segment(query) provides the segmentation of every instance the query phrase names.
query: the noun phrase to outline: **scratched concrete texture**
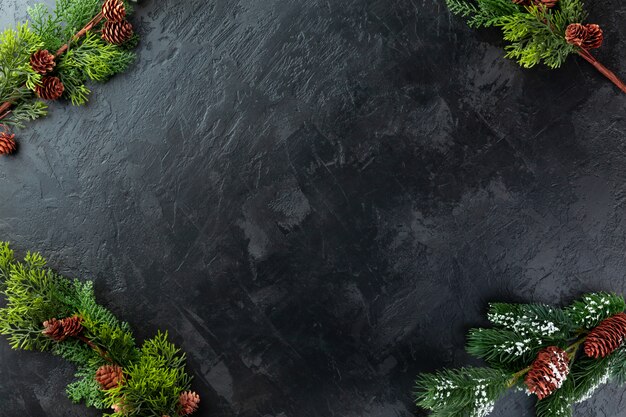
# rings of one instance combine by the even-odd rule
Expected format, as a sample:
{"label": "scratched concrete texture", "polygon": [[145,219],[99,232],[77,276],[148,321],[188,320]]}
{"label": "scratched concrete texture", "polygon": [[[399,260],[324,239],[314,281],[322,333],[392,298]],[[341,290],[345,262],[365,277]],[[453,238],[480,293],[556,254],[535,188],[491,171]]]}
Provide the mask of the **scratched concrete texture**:
{"label": "scratched concrete texture", "polygon": [[[195,389],[203,398],[198,416],[285,417],[393,417],[426,416],[411,401],[417,372],[476,363],[463,351],[465,331],[482,322],[487,303],[496,300],[566,303],[587,290],[626,291],[626,98],[584,61],[572,57],[561,70],[523,69],[504,59],[498,30],[475,31],[448,14],[442,0],[149,0],[141,3],[133,20],[142,38],[134,68],[104,85],[95,85],[91,103],[82,109],[55,103],[49,116],[19,132],[20,153],[0,161],[0,239],[10,241],[20,254],[37,249],[49,258],[51,266],[68,276],[95,280],[98,298],[133,326],[140,340],[163,328],[188,354]],[[0,342],[0,417],[99,416],[99,412],[69,403],[63,387],[72,380],[73,367],[46,354],[11,351],[5,339]],[[590,20],[605,27],[606,43],[596,56],[626,77],[626,3],[619,0],[589,3]],[[622,417],[626,402],[623,389],[609,385],[576,409],[576,416]],[[511,394],[498,403],[493,417],[533,416],[532,403],[524,394]],[[5,28],[24,17],[29,0],[0,0],[0,25]]]}

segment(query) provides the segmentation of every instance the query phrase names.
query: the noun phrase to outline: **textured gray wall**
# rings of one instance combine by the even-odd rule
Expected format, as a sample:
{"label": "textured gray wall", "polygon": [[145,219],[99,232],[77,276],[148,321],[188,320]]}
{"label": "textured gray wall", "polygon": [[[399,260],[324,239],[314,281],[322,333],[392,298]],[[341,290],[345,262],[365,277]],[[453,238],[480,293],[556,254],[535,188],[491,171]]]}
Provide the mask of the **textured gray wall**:
{"label": "textured gray wall", "polygon": [[[0,161],[0,239],[11,240],[18,251],[41,250],[53,267],[70,276],[95,279],[99,298],[146,338],[162,327],[188,352],[196,389],[204,398],[200,416],[327,417],[404,417],[423,414],[412,405],[413,380],[417,372],[472,363],[463,350],[465,330],[481,322],[488,300],[565,302],[589,289],[624,291],[626,215],[626,98],[583,61],[572,58],[561,70],[524,70],[504,59],[497,30],[472,31],[460,20],[449,16],[441,0],[149,0],[139,7],[134,19],[142,38],[137,66],[103,86],[95,86],[91,104],[82,108],[54,104],[51,115],[20,132],[20,153]],[[73,367],[45,354],[17,352],[0,341],[0,416],[97,416],[66,400],[63,391]],[[597,53],[604,63],[626,75],[626,3],[616,0],[590,3],[591,20],[605,27],[606,46]],[[623,416],[624,392],[611,386],[578,409],[577,416]],[[533,416],[530,400],[518,393],[499,403],[494,417]],[[25,16],[24,0],[0,0],[1,27]]]}

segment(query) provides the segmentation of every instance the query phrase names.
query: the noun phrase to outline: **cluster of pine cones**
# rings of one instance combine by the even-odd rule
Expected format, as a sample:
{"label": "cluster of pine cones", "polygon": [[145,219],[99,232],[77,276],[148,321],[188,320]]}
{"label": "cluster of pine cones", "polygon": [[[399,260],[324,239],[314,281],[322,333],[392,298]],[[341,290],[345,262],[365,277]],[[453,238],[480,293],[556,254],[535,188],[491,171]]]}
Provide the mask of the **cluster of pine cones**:
{"label": "cluster of pine cones", "polygon": [[[112,389],[124,384],[125,380],[123,369],[117,365],[112,364],[101,366],[97,371],[95,377],[96,381],[100,386],[102,390],[107,390]],[[190,391],[185,391],[180,394],[178,405],[179,407],[179,416],[187,416],[197,411],[201,399],[197,393]],[[128,406],[122,402],[117,404],[114,404],[112,408],[115,413],[125,414]],[[166,417],[170,416],[162,416]]]}
{"label": "cluster of pine cones", "polygon": [[[42,333],[53,340],[59,342],[63,341],[70,337],[76,337],[81,335],[84,329],[82,324],[84,320],[79,316],[73,316],[62,319],[51,318],[43,323],[43,328]],[[107,364],[99,367],[96,372],[95,379],[102,390],[107,390],[115,388],[125,383],[125,375],[121,366],[114,364]],[[180,394],[178,403],[179,409],[179,416],[187,416],[197,411],[200,402],[200,398],[198,394],[192,391],[185,391]],[[119,413],[123,414],[127,406],[121,402],[112,407],[115,413]]]}
{"label": "cluster of pine cones", "polygon": [[125,6],[122,0],[106,0],[102,7],[102,14],[106,20],[102,28],[102,39],[111,44],[119,45],[129,40],[133,35],[133,27],[131,23],[126,20],[126,11]]}
{"label": "cluster of pine cones", "polygon": [[565,38],[568,43],[586,50],[599,48],[603,42],[603,33],[600,27],[596,24],[588,24],[584,25],[577,23],[568,25],[565,34]]}
{"label": "cluster of pine cones", "polygon": [[[133,35],[133,27],[126,19],[126,11],[125,6],[122,0],[106,0],[102,7],[102,15],[106,20],[102,28],[102,39],[111,44],[119,45],[129,40]],[[43,76],[40,85],[37,85],[35,89],[37,96],[45,100],[56,100],[60,98],[64,91],[64,86],[61,80],[55,76],[49,75],[54,69],[56,65],[56,56],[51,53],[47,50],[41,50],[32,54],[30,60],[30,64],[33,70]]]}
{"label": "cluster of pine cones", "polygon": [[[588,24],[584,25],[579,23],[575,23],[568,26],[565,33],[565,39],[567,43],[581,48],[586,50],[599,48],[603,42],[603,33],[600,27],[596,24]],[[548,8],[552,8],[556,6],[559,0],[512,0],[513,3],[523,6],[542,5]]]}
{"label": "cluster of pine cones", "polygon": [[[549,346],[540,351],[533,362],[524,380],[529,392],[537,395],[540,400],[550,395],[559,388],[568,376],[570,357],[568,352],[557,346]],[[626,313],[619,313],[604,320],[587,335],[584,344],[584,352],[586,356],[596,359],[606,357],[620,347],[626,338]]]}

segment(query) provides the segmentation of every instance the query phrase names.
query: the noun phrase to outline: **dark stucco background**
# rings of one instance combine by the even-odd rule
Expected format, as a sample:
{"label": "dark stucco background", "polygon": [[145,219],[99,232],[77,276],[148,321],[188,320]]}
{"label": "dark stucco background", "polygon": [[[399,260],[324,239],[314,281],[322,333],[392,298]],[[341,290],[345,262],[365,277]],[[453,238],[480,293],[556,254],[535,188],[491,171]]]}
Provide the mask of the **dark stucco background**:
{"label": "dark stucco background", "polygon": [[[412,404],[413,381],[418,372],[473,363],[463,350],[465,330],[481,322],[488,301],[505,300],[564,303],[589,290],[626,291],[626,97],[582,60],[573,58],[560,70],[524,70],[504,58],[497,30],[472,31],[446,11],[443,0],[147,0],[138,9],[134,21],[142,38],[135,67],[105,85],[95,86],[91,104],[82,108],[54,104],[50,116],[19,132],[20,150],[15,157],[0,159],[0,239],[9,240],[20,254],[37,249],[49,257],[50,265],[68,276],[95,279],[99,299],[132,324],[141,339],[163,328],[187,351],[196,389],[204,399],[198,416],[289,417],[403,417],[425,415]],[[71,366],[46,354],[17,352],[0,342],[0,416],[95,416],[99,413],[71,404],[62,391],[73,375]],[[590,20],[604,26],[607,41],[597,56],[626,77],[626,4],[621,0],[589,1]],[[577,416],[622,416],[626,405],[623,390],[609,386],[577,409]],[[513,394],[498,404],[494,417],[533,416],[532,403],[522,394]],[[25,17],[26,1],[0,0],[1,27]]]}

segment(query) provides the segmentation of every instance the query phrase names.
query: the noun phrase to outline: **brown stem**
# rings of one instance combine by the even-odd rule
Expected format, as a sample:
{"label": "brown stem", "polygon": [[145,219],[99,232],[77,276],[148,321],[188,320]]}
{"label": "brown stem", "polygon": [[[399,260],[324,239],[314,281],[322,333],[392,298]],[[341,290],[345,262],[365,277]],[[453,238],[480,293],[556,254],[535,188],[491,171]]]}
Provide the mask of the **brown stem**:
{"label": "brown stem", "polygon": [[[97,25],[103,20],[103,16],[102,12],[100,12],[91,20],[78,32],[74,35],[68,43],[64,45],[56,52],[55,57],[59,57],[63,54],[68,51],[71,43],[76,41],[85,36],[87,32]],[[0,120],[4,119],[4,118],[10,114],[10,110],[14,103],[13,101],[6,101],[0,105]]]}
{"label": "brown stem", "polygon": [[579,49],[578,54],[590,63],[601,73],[617,86],[622,92],[626,93],[626,84],[615,74],[599,62],[588,50],[584,49]]}
{"label": "brown stem", "polygon": [[103,20],[103,16],[102,12],[100,12],[90,21],[78,32],[74,35],[68,43],[64,45],[56,52],[55,56],[58,57],[65,53],[69,48],[70,43],[79,39],[84,36],[90,30]]}
{"label": "brown stem", "polygon": [[108,352],[107,352],[98,346],[93,342],[83,335],[78,335],[77,338],[85,343],[92,349],[100,356],[106,360],[111,363],[114,363],[112,359],[109,357]]}

